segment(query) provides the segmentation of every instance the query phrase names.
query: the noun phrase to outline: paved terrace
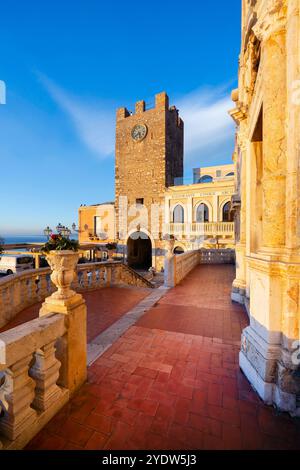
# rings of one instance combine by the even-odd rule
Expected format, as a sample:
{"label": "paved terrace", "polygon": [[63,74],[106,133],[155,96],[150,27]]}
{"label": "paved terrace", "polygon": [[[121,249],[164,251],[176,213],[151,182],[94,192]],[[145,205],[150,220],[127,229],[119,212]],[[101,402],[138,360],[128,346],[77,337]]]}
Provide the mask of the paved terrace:
{"label": "paved terrace", "polygon": [[[230,289],[234,273],[233,266],[199,266],[178,286],[169,291],[113,344],[108,350],[89,367],[88,381],[73,398],[28,445],[28,449],[206,449],[300,449],[300,423],[285,414],[277,414],[273,408],[263,405],[239,369],[238,358],[241,331],[247,325],[248,319],[242,307],[230,302]],[[94,296],[95,320],[99,322],[106,305],[97,304],[96,299],[106,294],[102,290],[84,295],[87,301]],[[113,306],[125,301],[120,291],[114,294],[110,288],[107,300],[111,299]],[[116,319],[112,310],[110,324]]]}

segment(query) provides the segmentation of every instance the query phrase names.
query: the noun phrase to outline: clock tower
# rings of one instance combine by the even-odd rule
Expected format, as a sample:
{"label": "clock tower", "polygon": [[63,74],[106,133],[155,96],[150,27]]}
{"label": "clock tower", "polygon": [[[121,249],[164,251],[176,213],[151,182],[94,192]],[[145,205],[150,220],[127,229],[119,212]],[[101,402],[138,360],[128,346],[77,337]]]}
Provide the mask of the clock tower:
{"label": "clock tower", "polygon": [[[152,252],[155,248],[152,234],[155,230],[151,226],[151,212],[153,205],[163,204],[165,188],[174,185],[174,179],[183,176],[183,145],[184,125],[175,106],[169,106],[169,101],[167,93],[163,92],[156,95],[155,100],[155,107],[147,109],[143,100],[136,103],[134,113],[129,112],[125,107],[117,110],[116,135],[115,178],[116,230],[119,241],[127,245],[128,232],[132,232],[132,223],[130,230],[130,223],[138,217],[134,209],[135,205],[147,219],[147,228],[146,232],[152,237]],[[126,234],[124,233],[122,219],[129,227]]]}

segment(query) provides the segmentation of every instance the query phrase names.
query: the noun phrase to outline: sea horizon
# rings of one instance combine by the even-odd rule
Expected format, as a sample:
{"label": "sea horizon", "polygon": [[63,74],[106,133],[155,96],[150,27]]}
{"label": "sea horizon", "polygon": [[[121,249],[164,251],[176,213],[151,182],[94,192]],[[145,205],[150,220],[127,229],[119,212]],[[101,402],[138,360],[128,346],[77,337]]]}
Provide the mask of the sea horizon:
{"label": "sea horizon", "polygon": [[[43,234],[37,235],[38,234],[32,235],[27,235],[29,234],[24,235],[20,234],[19,235],[11,234],[4,234],[0,236],[4,241],[4,244],[10,244],[31,243],[43,243],[47,241],[47,237]],[[71,239],[78,239],[78,234],[73,232],[70,236]]]}

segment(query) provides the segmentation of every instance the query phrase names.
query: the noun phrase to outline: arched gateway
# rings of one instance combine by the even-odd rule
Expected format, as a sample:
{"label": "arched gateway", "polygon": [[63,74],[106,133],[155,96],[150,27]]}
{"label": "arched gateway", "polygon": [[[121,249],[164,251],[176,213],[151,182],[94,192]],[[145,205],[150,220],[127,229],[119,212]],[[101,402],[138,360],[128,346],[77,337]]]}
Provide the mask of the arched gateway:
{"label": "arched gateway", "polygon": [[130,235],[127,241],[127,261],[129,266],[136,269],[149,269],[152,265],[152,245],[151,241],[149,237],[146,233],[142,232],[135,232]]}

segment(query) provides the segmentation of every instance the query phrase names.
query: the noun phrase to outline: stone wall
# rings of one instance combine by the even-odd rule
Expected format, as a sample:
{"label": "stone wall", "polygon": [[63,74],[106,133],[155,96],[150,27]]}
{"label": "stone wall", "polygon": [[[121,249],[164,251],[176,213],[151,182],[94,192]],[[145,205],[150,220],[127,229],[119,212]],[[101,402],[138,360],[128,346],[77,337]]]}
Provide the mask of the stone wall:
{"label": "stone wall", "polygon": [[237,125],[235,157],[239,177],[236,182],[236,194],[232,205],[236,205],[239,231],[236,249],[236,278],[233,284],[232,299],[249,306],[250,325],[243,333],[240,366],[263,400],[295,415],[300,415],[299,347],[300,343],[300,275],[299,188],[300,108],[299,104],[300,34],[300,0],[260,1],[244,3],[242,22],[242,39],[239,74],[239,88],[231,95],[236,106],[230,112]]}

